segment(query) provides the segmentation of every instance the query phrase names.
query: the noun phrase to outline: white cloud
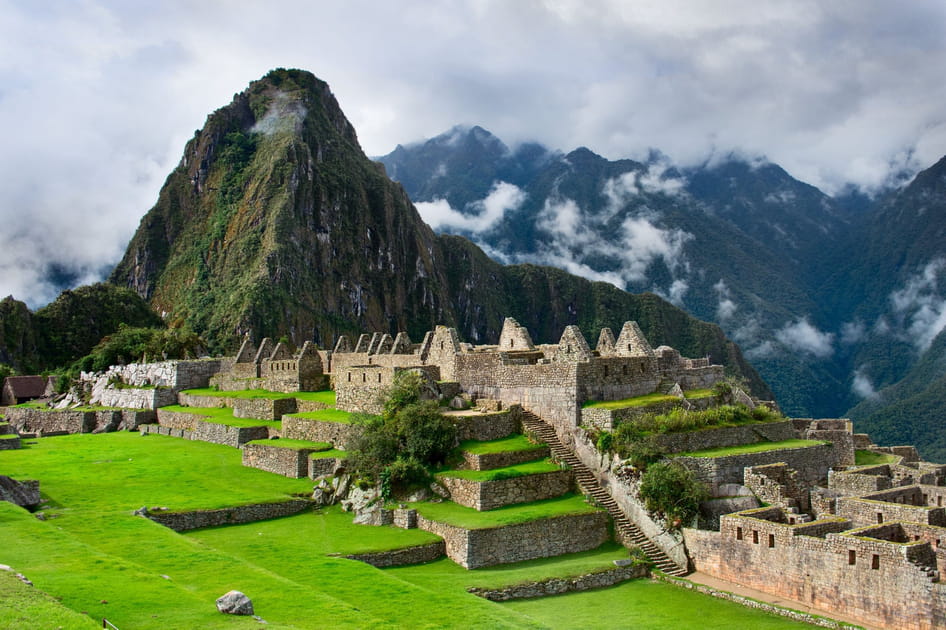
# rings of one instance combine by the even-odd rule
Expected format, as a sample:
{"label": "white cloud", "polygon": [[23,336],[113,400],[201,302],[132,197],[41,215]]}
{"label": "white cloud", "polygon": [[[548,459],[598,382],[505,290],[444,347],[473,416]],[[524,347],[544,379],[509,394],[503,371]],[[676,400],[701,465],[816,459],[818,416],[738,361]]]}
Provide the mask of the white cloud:
{"label": "white cloud", "polygon": [[732,300],[730,291],[722,277],[717,283],[713,285],[713,289],[717,293],[718,303],[716,311],[718,321],[724,323],[728,321],[733,317],[737,310],[737,304]]}
{"label": "white cloud", "polygon": [[851,322],[846,322],[842,325],[841,332],[840,341],[842,344],[849,345],[861,342],[866,336],[867,331],[866,326],[862,321],[855,321]]}
{"label": "white cloud", "polygon": [[857,395],[862,398],[872,399],[877,397],[877,393],[869,377],[864,372],[864,365],[854,371],[852,383],[852,391]]}
{"label": "white cloud", "polygon": [[[0,121],[4,121],[0,161],[0,220],[5,227],[1,240],[0,294],[12,292],[37,304],[47,298],[42,283],[46,264],[57,263],[92,272],[115,262],[195,128],[245,86],[273,67],[302,67],[329,82],[369,154],[380,155],[414,138],[431,137],[461,121],[483,125],[508,141],[534,140],[565,150],[584,145],[610,159],[645,156],[655,146],[685,167],[734,150],[771,159],[804,181],[832,190],[849,181],[869,187],[887,182],[894,171],[930,165],[942,155],[946,134],[942,113],[946,89],[937,60],[946,56],[946,4],[911,0],[898,3],[802,0],[792,3],[740,0],[696,4],[683,0],[650,3],[621,0],[559,0],[545,3],[484,0],[457,3],[285,0],[277,12],[264,3],[222,1],[141,3],[106,0],[52,3],[0,0]],[[669,184],[649,170],[640,185],[665,188]],[[36,246],[19,248],[16,239]]]}
{"label": "white cloud", "polygon": [[902,325],[904,338],[912,341],[919,351],[924,351],[931,345],[934,339],[946,326],[946,300],[940,287],[943,282],[942,274],[946,267],[946,259],[938,258],[929,263],[920,271],[912,276],[902,289],[892,292],[890,297],[894,312]]}
{"label": "white cloud", "polygon": [[678,176],[667,175],[669,164],[665,162],[656,162],[648,165],[646,171],[629,171],[618,176],[605,181],[602,192],[608,201],[606,211],[609,217],[614,215],[640,193],[659,194],[674,196],[685,194],[686,180]]}
{"label": "white cloud", "polygon": [[810,354],[818,358],[826,358],[832,354],[834,350],[833,346],[834,334],[823,332],[809,322],[806,317],[786,325],[775,333],[775,338],[781,343],[791,350]]}
{"label": "white cloud", "polygon": [[507,211],[518,209],[526,199],[526,193],[513,184],[501,181],[495,183],[486,198],[470,204],[466,213],[453,209],[445,199],[437,199],[432,202],[419,202],[414,205],[426,223],[435,229],[448,228],[476,233],[484,231],[492,227],[501,220]]}

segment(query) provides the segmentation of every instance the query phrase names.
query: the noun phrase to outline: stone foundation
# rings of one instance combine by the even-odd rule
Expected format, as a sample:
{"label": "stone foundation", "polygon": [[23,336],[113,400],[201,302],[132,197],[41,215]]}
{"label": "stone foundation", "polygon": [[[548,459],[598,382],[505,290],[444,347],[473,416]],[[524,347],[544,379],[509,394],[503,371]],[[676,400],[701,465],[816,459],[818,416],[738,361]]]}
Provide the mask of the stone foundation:
{"label": "stone foundation", "polygon": [[280,420],[284,414],[295,413],[297,409],[296,399],[292,398],[269,399],[265,398],[232,398],[231,402],[234,417],[252,419],[271,420],[276,421]]}

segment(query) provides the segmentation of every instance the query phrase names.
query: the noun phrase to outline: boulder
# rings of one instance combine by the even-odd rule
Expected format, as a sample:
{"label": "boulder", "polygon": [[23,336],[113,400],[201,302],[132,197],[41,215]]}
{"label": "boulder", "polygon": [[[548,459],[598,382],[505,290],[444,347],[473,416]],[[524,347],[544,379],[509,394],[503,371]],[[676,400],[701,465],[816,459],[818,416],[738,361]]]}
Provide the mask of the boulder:
{"label": "boulder", "polygon": [[252,602],[243,592],[235,590],[231,590],[216,600],[216,604],[218,611],[225,614],[240,615],[254,615],[254,610]]}
{"label": "boulder", "polygon": [[24,508],[31,509],[37,507],[41,501],[39,487],[39,481],[29,480],[20,482],[4,475],[0,475],[0,500],[8,501]]}

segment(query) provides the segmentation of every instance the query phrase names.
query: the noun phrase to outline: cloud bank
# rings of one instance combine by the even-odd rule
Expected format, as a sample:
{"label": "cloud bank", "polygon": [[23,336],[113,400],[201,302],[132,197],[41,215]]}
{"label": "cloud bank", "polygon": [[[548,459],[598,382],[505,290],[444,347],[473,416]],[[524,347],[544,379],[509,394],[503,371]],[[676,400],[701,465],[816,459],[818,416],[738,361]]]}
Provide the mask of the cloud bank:
{"label": "cloud bank", "polygon": [[[113,0],[55,3],[0,0],[0,117],[4,141],[0,147],[0,219],[5,228],[0,236],[0,294],[12,293],[36,306],[56,291],[46,280],[49,268],[66,267],[92,278],[116,261],[195,128],[245,86],[274,67],[302,67],[330,83],[368,155],[387,154],[396,144],[434,135],[458,123],[481,124],[509,141],[532,140],[566,150],[583,145],[606,157],[645,159],[654,146],[683,167],[727,154],[764,155],[801,179],[831,191],[848,182],[875,188],[898,172],[930,165],[944,153],[946,86],[939,61],[946,56],[946,3],[915,0],[893,3],[857,0],[784,2],[747,0],[694,3],[686,1],[560,0],[553,2],[463,1],[430,5],[419,0],[322,3],[286,0],[277,11],[262,3],[228,1],[136,3]],[[662,186],[673,195],[674,179],[643,176],[634,186]]]}

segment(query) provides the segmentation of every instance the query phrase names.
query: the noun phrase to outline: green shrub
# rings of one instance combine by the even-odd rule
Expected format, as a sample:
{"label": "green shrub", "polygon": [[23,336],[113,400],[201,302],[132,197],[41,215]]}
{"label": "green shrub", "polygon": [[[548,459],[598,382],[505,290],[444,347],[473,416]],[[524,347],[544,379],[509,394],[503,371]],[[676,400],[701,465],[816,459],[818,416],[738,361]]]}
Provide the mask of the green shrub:
{"label": "green shrub", "polygon": [[647,509],[665,517],[671,527],[678,528],[683,524],[691,522],[698,513],[699,504],[709,496],[705,485],[696,479],[695,475],[688,469],[676,462],[661,462],[649,466],[642,476],[639,491]]}
{"label": "green shrub", "polygon": [[597,449],[601,452],[610,452],[614,444],[614,435],[607,431],[602,431],[598,436],[596,443]]}
{"label": "green shrub", "polygon": [[657,444],[652,436],[648,436],[623,444],[619,454],[630,462],[632,466],[640,470],[645,470],[651,465],[663,459],[665,453]]}

